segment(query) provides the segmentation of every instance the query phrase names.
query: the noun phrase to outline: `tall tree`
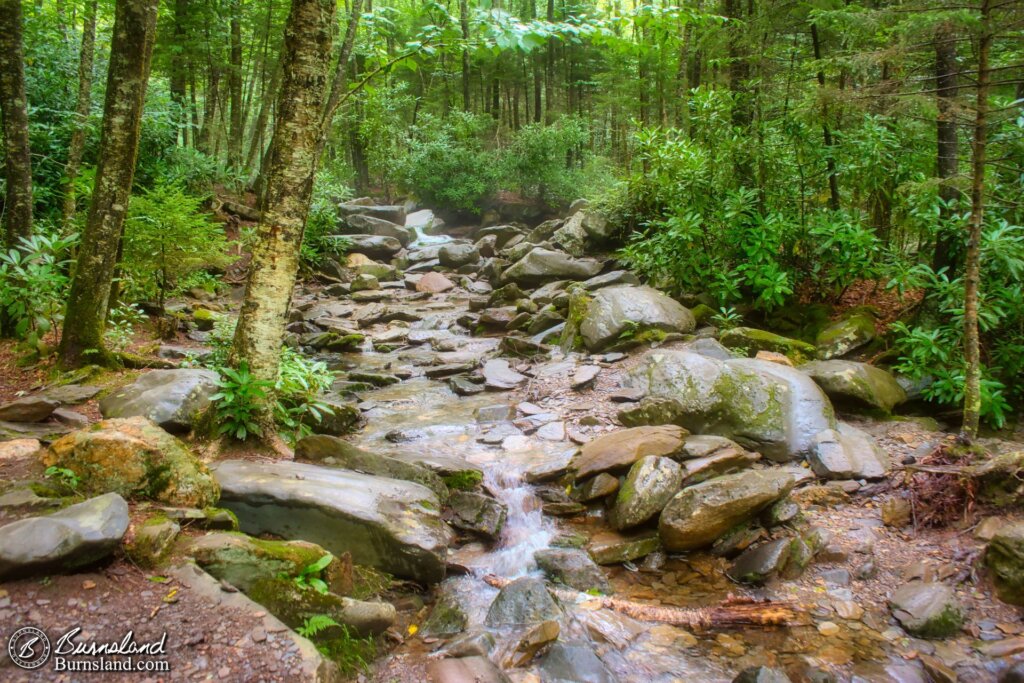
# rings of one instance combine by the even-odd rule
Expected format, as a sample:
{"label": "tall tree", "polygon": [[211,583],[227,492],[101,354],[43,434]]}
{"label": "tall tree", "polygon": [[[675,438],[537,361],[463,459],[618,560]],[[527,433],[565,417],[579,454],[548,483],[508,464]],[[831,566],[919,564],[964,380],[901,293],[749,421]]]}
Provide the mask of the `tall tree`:
{"label": "tall tree", "polygon": [[228,77],[230,115],[228,149],[228,164],[237,168],[241,163],[244,120],[242,100],[242,47],[239,0],[233,0],[230,7],[231,12],[230,25],[230,61]]}
{"label": "tall tree", "polygon": [[0,113],[2,117],[5,159],[5,173],[6,191],[3,209],[3,226],[6,244],[12,246],[16,244],[19,237],[29,237],[32,233],[33,207],[31,163],[25,83],[21,0],[0,0]]}
{"label": "tall tree", "polygon": [[[958,173],[959,161],[959,150],[956,117],[956,99],[958,90],[956,36],[950,23],[944,22],[936,29],[935,42],[935,66],[936,78],[935,87],[938,111],[936,122],[936,173],[940,181],[939,195],[943,202],[941,213],[943,218],[950,219],[952,212],[951,204],[960,196],[960,191],[953,183]],[[956,256],[956,236],[943,230],[937,237],[933,262],[935,271],[954,264]]]}
{"label": "tall tree", "polygon": [[[278,115],[271,144],[261,216],[248,273],[246,292],[236,329],[231,359],[235,366],[246,363],[256,379],[276,382],[288,310],[299,264],[299,257],[317,163],[322,111],[330,63],[335,0],[293,0],[286,26],[283,56],[283,78],[278,104]],[[261,421],[269,438],[272,422],[270,397],[262,407]]]}
{"label": "tall tree", "polygon": [[62,224],[65,230],[69,229],[76,211],[75,181],[79,173],[84,147],[88,116],[90,112],[96,26],[97,0],[90,0],[85,6],[78,72],[78,89],[74,119],[74,126],[69,145],[68,157],[65,167],[63,185],[62,212]]}
{"label": "tall tree", "polygon": [[134,177],[144,103],[156,26],[158,0],[117,0],[107,79],[99,157],[91,202],[77,260],[77,266],[69,295],[59,352],[60,364],[64,367],[76,367],[89,363],[108,363],[113,360],[103,341],[108,304],[122,231]]}

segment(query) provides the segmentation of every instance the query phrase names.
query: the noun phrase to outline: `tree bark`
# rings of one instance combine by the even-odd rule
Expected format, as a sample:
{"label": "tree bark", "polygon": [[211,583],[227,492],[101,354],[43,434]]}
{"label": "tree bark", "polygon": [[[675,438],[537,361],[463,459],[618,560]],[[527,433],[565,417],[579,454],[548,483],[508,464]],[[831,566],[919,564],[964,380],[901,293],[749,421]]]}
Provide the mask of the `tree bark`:
{"label": "tree bark", "polygon": [[[231,358],[232,365],[246,364],[257,379],[276,382],[288,309],[298,269],[301,244],[310,202],[321,129],[322,104],[325,98],[331,53],[334,0],[293,0],[286,26],[282,65],[283,79],[278,104],[278,116],[271,144],[262,212],[248,273],[246,292],[236,329]],[[272,397],[268,398],[260,408],[260,421],[267,439],[272,438]]]}
{"label": "tree bark", "polygon": [[6,192],[4,201],[2,222],[6,245],[15,246],[19,238],[32,236],[33,213],[31,160],[24,72],[22,13],[20,0],[0,0],[0,112],[2,119],[5,159],[5,172]]}
{"label": "tree bark", "polygon": [[470,28],[468,0],[459,0],[460,21],[460,25],[462,36],[464,43],[461,56],[462,63],[461,72],[463,103],[463,109],[466,113],[471,111],[471,94],[470,81],[471,77],[470,68],[470,57],[468,43],[470,36]]}
{"label": "tree bark", "polygon": [[67,369],[90,363],[109,363],[112,359],[103,342],[105,320],[119,245],[133,181],[140,134],[141,122],[155,32],[158,0],[119,0],[116,4],[98,162],[92,198],[78,256],[76,270],[70,291],[59,352],[59,363]]}
{"label": "tree bark", "polygon": [[978,315],[980,276],[980,260],[981,242],[984,214],[984,188],[987,133],[988,101],[991,77],[989,63],[989,58],[994,36],[990,25],[991,13],[991,0],[982,0],[978,57],[978,68],[972,163],[971,211],[968,223],[968,240],[966,254],[964,309],[964,341],[965,371],[964,402],[962,435],[971,440],[978,434],[981,408],[981,366]]}
{"label": "tree bark", "polygon": [[[959,153],[957,127],[955,118],[956,108],[955,99],[958,93],[956,39],[952,25],[945,23],[937,27],[935,39],[936,96],[938,111],[936,122],[937,153],[936,164],[937,175],[940,180],[939,197],[944,201],[940,211],[940,217],[948,220],[952,215],[951,204],[961,196],[959,189],[951,182],[959,172]],[[959,259],[956,235],[940,231],[936,238],[933,268],[937,271],[944,267],[952,267]]]}
{"label": "tree bark", "polygon": [[339,54],[328,98],[322,114],[319,147],[320,153],[326,143],[335,116],[347,89],[349,64],[362,12],[362,0],[353,0],[344,38]]}
{"label": "tree bark", "polygon": [[228,162],[231,167],[237,168],[241,165],[242,144],[244,121],[242,105],[242,51],[240,19],[239,15],[240,11],[238,0],[231,2],[229,70],[228,78],[230,115],[229,126],[228,155]]}
{"label": "tree bark", "polygon": [[73,130],[69,145],[68,157],[65,168],[62,192],[62,224],[65,231],[69,231],[76,211],[75,182],[79,172],[84,148],[87,120],[90,112],[96,24],[97,0],[92,0],[86,3],[83,21],[83,28],[78,71],[78,90]]}
{"label": "tree bark", "polygon": [[[828,105],[823,102],[821,111],[823,140],[826,148],[826,165],[829,188],[829,208],[833,211],[839,211],[841,205],[836,166],[834,156],[834,141],[828,121]],[[815,60],[820,63],[822,56],[821,44],[817,27],[815,23],[811,23],[811,29],[812,43]],[[824,70],[819,66],[817,73],[818,88],[823,91],[825,87],[825,77]]]}
{"label": "tree bark", "polygon": [[186,89],[188,72],[187,65],[188,64],[186,38],[187,32],[186,27],[189,5],[188,0],[175,0],[173,12],[173,41],[170,68],[169,88],[171,99],[178,108],[178,114],[182,132],[182,141],[185,146],[189,146],[189,114]]}

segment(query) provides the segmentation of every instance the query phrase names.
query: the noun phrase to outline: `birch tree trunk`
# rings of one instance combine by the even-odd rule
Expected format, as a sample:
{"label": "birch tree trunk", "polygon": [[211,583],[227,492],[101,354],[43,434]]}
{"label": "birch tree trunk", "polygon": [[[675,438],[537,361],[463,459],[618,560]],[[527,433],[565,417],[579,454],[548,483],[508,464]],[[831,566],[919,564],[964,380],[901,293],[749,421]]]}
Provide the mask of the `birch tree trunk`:
{"label": "birch tree trunk", "polygon": [[[332,31],[335,2],[331,0],[293,0],[286,26],[282,65],[283,78],[278,104],[278,116],[270,148],[261,218],[249,268],[246,292],[236,329],[231,357],[231,365],[246,363],[256,379],[276,382],[288,309],[298,269],[300,251],[316,168],[321,119],[331,55]],[[272,436],[272,397],[260,410],[265,439]]]}
{"label": "birch tree trunk", "polygon": [[62,224],[65,230],[69,230],[76,211],[76,201],[74,184],[79,172],[84,148],[87,120],[90,112],[96,26],[97,0],[90,0],[85,7],[78,73],[78,90],[75,114],[75,122],[69,145],[69,151],[64,174],[62,204]]}
{"label": "birch tree trunk", "polygon": [[99,157],[91,203],[79,250],[75,275],[70,291],[59,352],[59,363],[67,369],[91,363],[109,364],[113,359],[103,344],[106,314],[124,221],[133,182],[145,96],[156,25],[158,0],[117,0],[106,90]]}
{"label": "birch tree trunk", "polygon": [[31,165],[22,41],[22,12],[20,0],[0,0],[0,113],[2,117],[4,145],[6,191],[3,210],[3,227],[6,245],[15,246],[19,237],[29,237],[32,233],[33,210]]}

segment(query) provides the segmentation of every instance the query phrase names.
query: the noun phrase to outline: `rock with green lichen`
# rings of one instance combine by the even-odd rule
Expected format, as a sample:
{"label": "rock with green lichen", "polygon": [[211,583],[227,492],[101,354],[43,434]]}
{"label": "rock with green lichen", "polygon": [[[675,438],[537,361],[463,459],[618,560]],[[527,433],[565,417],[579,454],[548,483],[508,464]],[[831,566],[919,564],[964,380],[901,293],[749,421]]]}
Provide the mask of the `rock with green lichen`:
{"label": "rock with green lichen", "polygon": [[693,550],[709,546],[733,528],[753,518],[773,503],[787,495],[795,483],[791,474],[781,470],[751,470],[741,473],[722,476],[684,489],[673,497],[662,512],[659,521],[659,533],[666,549],[673,552]]}
{"label": "rock with green lichen", "polygon": [[662,547],[661,541],[657,533],[650,531],[643,531],[636,533],[618,533],[610,531],[604,531],[593,535],[585,548],[596,564],[601,565],[617,564],[642,558],[658,550]]}
{"label": "rock with green lichen", "polygon": [[339,436],[351,433],[357,429],[362,423],[362,414],[356,405],[349,403],[343,403],[328,399],[320,399],[329,408],[330,412],[324,412],[318,420],[308,413],[304,415],[303,421],[314,433],[335,436]]}
{"label": "rock with green lichen", "polygon": [[325,615],[348,628],[357,638],[381,634],[397,621],[397,612],[391,603],[375,601],[362,601],[347,597],[342,597],[330,592],[322,593],[316,590],[304,587],[287,578],[258,579],[246,593],[248,597],[266,607],[269,612],[293,629],[301,627],[308,619],[317,615]]}
{"label": "rock with green lichen", "polygon": [[813,448],[807,455],[807,460],[815,474],[825,479],[881,479],[889,473],[890,461],[887,453],[877,445],[871,437],[865,432],[845,423],[839,423],[836,429],[826,429],[816,435]]}
{"label": "rock with green lichen", "polygon": [[558,619],[561,615],[561,609],[549,592],[543,580],[533,577],[523,577],[512,581],[501,589],[489,608],[485,622],[489,626],[532,625],[548,619]]}
{"label": "rock with green lichen", "polygon": [[450,523],[458,528],[480,534],[492,540],[496,540],[504,526],[507,514],[507,509],[503,504],[488,496],[466,491],[457,491],[451,495],[449,503],[452,513]]}
{"label": "rock with green lichen", "polygon": [[159,564],[162,559],[169,553],[180,531],[180,525],[167,517],[158,514],[136,525],[134,536],[130,543],[126,543],[126,551],[129,557],[138,565],[145,568],[151,568]]}
{"label": "rock with green lichen", "polygon": [[208,331],[212,330],[219,316],[209,309],[201,308],[196,308],[192,314],[192,319],[197,329],[201,331]]}
{"label": "rock with green lichen", "polygon": [[131,384],[116,389],[100,401],[99,408],[104,418],[146,417],[169,432],[188,432],[194,425],[198,417],[208,409],[211,403],[211,398],[217,391],[218,374],[211,369],[178,369],[152,370],[142,375]]}
{"label": "rock with green lichen", "polygon": [[537,551],[533,556],[538,566],[552,582],[562,584],[583,592],[595,590],[608,594],[612,591],[603,572],[585,551],[577,549],[548,548]]}
{"label": "rock with green lichen", "polygon": [[869,312],[862,310],[857,310],[850,315],[826,326],[818,333],[815,342],[817,358],[827,360],[843,356],[870,343],[876,337],[875,322],[873,317]]}
{"label": "rock with green lichen", "polygon": [[840,360],[828,360],[826,361],[813,361],[800,366],[800,370],[808,374],[836,404],[842,407],[876,409],[889,413],[896,406],[904,402],[908,396],[892,374],[883,369],[864,363]]}
{"label": "rock with green lichen", "polygon": [[143,416],[102,421],[89,428],[72,433],[54,442],[42,455],[43,465],[70,469],[80,479],[83,490],[96,493],[115,492],[127,498],[156,500],[172,505],[202,508],[214,505],[219,497],[218,485],[205,465],[180,441]]}
{"label": "rock with green lichen", "polygon": [[671,456],[679,451],[687,434],[687,430],[675,425],[662,425],[629,428],[602,435],[586,443],[574,457],[571,463],[577,481],[581,481],[602,472],[613,472],[624,471],[644,456]]}
{"label": "rock with green lichen", "polygon": [[608,518],[613,528],[620,530],[640,525],[657,515],[678,491],[683,480],[683,470],[678,463],[666,457],[645,456],[632,465],[620,488]]}
{"label": "rock with green lichen", "polygon": [[502,273],[502,280],[507,283],[515,283],[521,285],[535,285],[554,280],[566,279],[585,280],[598,274],[602,267],[601,262],[594,259],[584,258],[574,258],[566,253],[540,247],[534,247],[517,260]]}
{"label": "rock with green lichen", "polygon": [[600,473],[595,476],[580,483],[571,491],[571,497],[578,502],[588,502],[609,496],[615,493],[619,488],[619,478],[605,473]]}
{"label": "rock with green lichen", "polygon": [[430,637],[446,636],[459,633],[465,630],[468,619],[462,600],[452,583],[446,582],[442,587],[437,599],[428,617],[424,622],[422,628],[422,635]]}
{"label": "rock with green lichen", "polygon": [[908,632],[918,637],[940,639],[952,636],[959,632],[963,624],[964,618],[963,612],[952,588],[942,583],[922,582],[913,582],[900,587],[890,598],[890,604],[894,615]]}
{"label": "rock with green lichen", "polygon": [[992,573],[997,595],[1001,601],[1024,607],[1024,523],[1017,522],[1003,525],[990,541],[985,552],[985,561]]}
{"label": "rock with green lichen", "polygon": [[728,577],[739,583],[759,585],[766,582],[780,573],[785,567],[792,549],[792,541],[788,538],[782,538],[760,544],[743,552],[726,572]]}
{"label": "rock with green lichen", "polygon": [[694,317],[690,311],[674,300],[657,290],[647,286],[617,285],[597,290],[593,295],[580,322],[579,331],[585,346],[592,351],[601,350],[617,342],[652,332],[685,334],[693,331],[696,325]]}
{"label": "rock with green lichen", "polygon": [[805,342],[775,334],[764,330],[746,327],[737,327],[726,331],[720,335],[719,340],[725,347],[739,351],[749,356],[754,356],[759,351],[769,351],[783,354],[797,364],[815,358],[815,347]]}

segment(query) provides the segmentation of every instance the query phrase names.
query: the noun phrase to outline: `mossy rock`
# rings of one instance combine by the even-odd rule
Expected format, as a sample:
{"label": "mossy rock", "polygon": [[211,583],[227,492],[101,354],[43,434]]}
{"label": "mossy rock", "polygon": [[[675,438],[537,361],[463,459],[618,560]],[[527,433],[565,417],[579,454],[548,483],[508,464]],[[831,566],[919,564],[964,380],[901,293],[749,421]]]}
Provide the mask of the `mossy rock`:
{"label": "mossy rock", "polygon": [[985,562],[992,573],[995,587],[999,599],[1013,605],[1024,606],[1024,523],[1019,522],[1004,525],[993,537],[986,548]]}
{"label": "mossy rock", "polygon": [[866,345],[876,338],[876,333],[874,316],[866,310],[856,309],[841,319],[825,327],[817,335],[815,341],[817,358],[824,360],[840,357]]}
{"label": "mossy rock", "polygon": [[136,526],[134,537],[125,546],[126,554],[139,566],[143,568],[152,568],[158,566],[169,554],[180,531],[180,525],[162,514],[155,514]]}
{"label": "mossy rock", "polygon": [[913,635],[924,638],[942,639],[955,635],[960,631],[964,621],[964,615],[951,587],[940,583],[917,582],[904,585],[894,593],[890,600],[893,613],[907,631]]}
{"label": "mossy rock", "polygon": [[318,615],[325,615],[348,628],[356,635],[362,637],[380,634],[394,624],[397,617],[396,610],[392,605],[382,602],[366,602],[340,596],[330,592],[323,593],[297,585],[294,581],[284,578],[263,578],[256,581],[246,593],[251,599],[260,604],[291,628],[299,628],[309,619]]}
{"label": "mossy rock", "polygon": [[453,472],[442,477],[443,480],[448,489],[455,491],[471,491],[480,485],[483,479],[482,471],[473,469]]}
{"label": "mossy rock", "polygon": [[720,335],[719,340],[725,347],[741,351],[749,356],[754,356],[760,350],[781,353],[797,364],[813,359],[816,352],[815,347],[805,342],[755,328],[743,327],[739,327],[725,331]]}

